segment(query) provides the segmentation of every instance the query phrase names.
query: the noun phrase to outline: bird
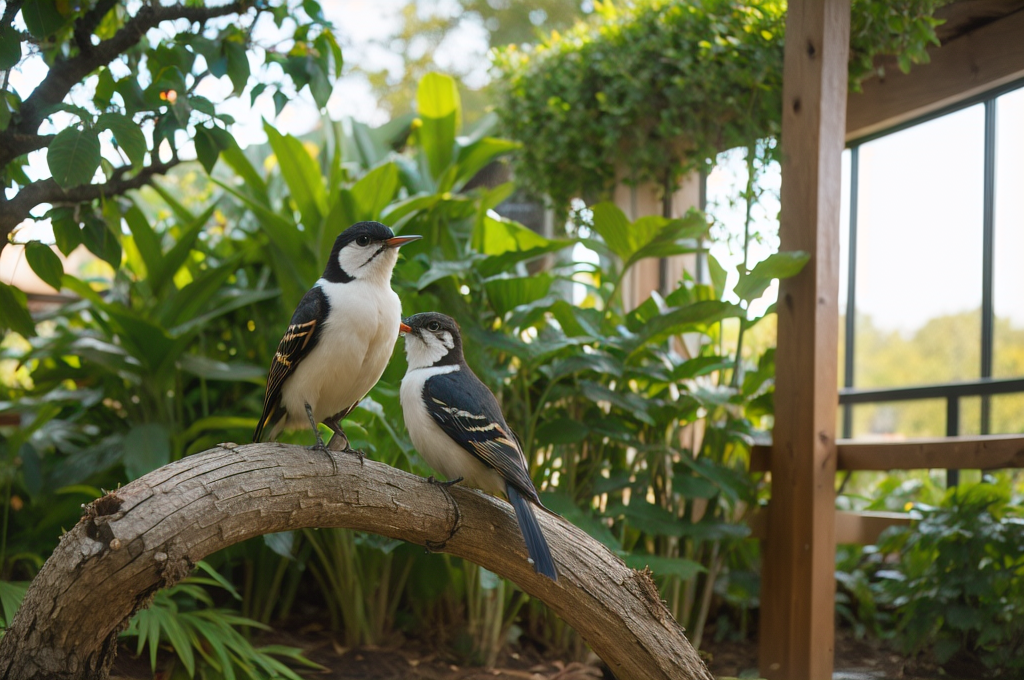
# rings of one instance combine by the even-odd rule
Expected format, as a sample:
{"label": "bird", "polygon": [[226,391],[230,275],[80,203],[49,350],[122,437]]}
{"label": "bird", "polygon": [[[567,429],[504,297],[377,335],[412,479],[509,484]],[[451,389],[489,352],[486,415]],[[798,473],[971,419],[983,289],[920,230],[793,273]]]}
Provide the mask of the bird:
{"label": "bird", "polygon": [[529,475],[526,460],[518,440],[506,422],[495,397],[465,362],[459,325],[451,317],[437,312],[425,312],[403,319],[408,368],[400,387],[400,400],[407,428],[415,448],[432,468],[447,477],[444,487],[461,482],[493,494],[505,493],[512,505],[531,560],[537,573],[557,581],[557,571],[547,542],[536,519],[532,505],[545,510]]}
{"label": "bird", "polygon": [[312,427],[317,442],[314,448],[326,450],[317,426],[321,421],[333,431],[330,448],[360,454],[351,448],[340,423],[378,381],[390,359],[401,328],[401,302],[389,283],[401,246],[421,238],[416,235],[396,236],[390,228],[378,222],[364,221],[352,225],[337,236],[322,276],[300,300],[270,365],[262,414],[253,433],[253,442],[259,442],[266,428],[270,426],[269,438],[274,440],[284,428]]}

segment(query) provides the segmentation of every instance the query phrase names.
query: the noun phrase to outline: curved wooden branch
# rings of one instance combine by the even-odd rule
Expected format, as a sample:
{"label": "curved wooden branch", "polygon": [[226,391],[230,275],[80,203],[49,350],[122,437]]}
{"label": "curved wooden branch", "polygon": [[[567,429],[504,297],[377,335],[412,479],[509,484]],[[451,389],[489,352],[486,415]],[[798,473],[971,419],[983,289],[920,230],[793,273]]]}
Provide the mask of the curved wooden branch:
{"label": "curved wooden branch", "polygon": [[134,612],[147,605],[154,592],[185,577],[197,561],[215,551],[260,534],[310,527],[343,527],[372,532],[415,543],[445,542],[445,549],[509,579],[546,604],[581,634],[621,680],[711,680],[711,676],[662,602],[649,575],[632,570],[597,541],[564,520],[542,513],[539,517],[561,575],[557,584],[533,572],[509,504],[470,489],[455,487],[448,493],[418,477],[382,464],[341,453],[323,453],[292,445],[266,443],[241,446],[229,444],[171,463],[92,503],[79,523],[66,535],[31,585],[20,610],[0,643],[0,679],[15,680],[42,677],[69,679],[104,678],[114,658],[117,636]]}

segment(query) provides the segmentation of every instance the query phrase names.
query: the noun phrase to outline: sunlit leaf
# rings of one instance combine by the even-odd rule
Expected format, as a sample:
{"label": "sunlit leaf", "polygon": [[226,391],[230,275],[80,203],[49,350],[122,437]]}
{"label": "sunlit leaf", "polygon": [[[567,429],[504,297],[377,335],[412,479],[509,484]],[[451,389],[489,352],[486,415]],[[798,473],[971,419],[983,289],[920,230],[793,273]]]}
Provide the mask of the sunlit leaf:
{"label": "sunlit leaf", "polygon": [[62,286],[63,265],[60,259],[51,248],[37,241],[30,241],[25,248],[26,258],[36,275],[52,288],[59,292]]}
{"label": "sunlit leaf", "polygon": [[92,128],[82,129],[69,127],[56,134],[50,143],[47,153],[47,163],[53,178],[62,188],[66,189],[90,182],[99,166],[101,158],[100,144],[96,130]]}

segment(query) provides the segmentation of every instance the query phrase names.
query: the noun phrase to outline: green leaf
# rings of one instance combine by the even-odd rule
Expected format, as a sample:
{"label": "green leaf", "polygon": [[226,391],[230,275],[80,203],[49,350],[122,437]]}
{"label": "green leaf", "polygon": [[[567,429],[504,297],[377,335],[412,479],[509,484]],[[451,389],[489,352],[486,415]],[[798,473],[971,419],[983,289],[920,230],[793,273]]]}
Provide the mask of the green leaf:
{"label": "green leaf", "polygon": [[24,293],[15,287],[0,282],[0,330],[11,330],[27,338],[35,336],[35,326],[27,307],[27,299]]}
{"label": "green leaf", "polygon": [[399,186],[398,167],[393,163],[386,163],[369,172],[352,187],[351,191],[358,209],[360,220],[378,220],[383,209],[389,205]]}
{"label": "green leaf", "polygon": [[724,292],[727,279],[727,272],[721,265],[714,256],[707,254],[707,261],[709,273],[711,281],[718,298],[721,298]]}
{"label": "green leaf", "polygon": [[137,167],[143,164],[148,149],[145,137],[140,127],[131,118],[119,113],[105,113],[98,118],[96,123],[97,129],[109,129],[113,134],[117,145],[124,151],[132,165]]}
{"label": "green leaf", "polygon": [[437,73],[429,73],[420,80],[417,91],[417,112],[422,123],[418,131],[418,139],[427,158],[430,174],[435,180],[439,179],[452,162],[456,133],[460,124],[461,108],[456,82],[449,76]]}
{"label": "green leaf", "polygon": [[160,260],[158,265],[153,267],[148,274],[153,290],[159,290],[166,282],[170,280],[186,262],[199,235],[215,211],[217,206],[216,200],[200,215],[191,221],[181,225],[180,235],[177,241]]}
{"label": "green leaf", "polygon": [[258,421],[257,418],[226,416],[211,416],[194,421],[187,430],[179,436],[180,440],[187,442],[192,441],[204,432],[215,430],[241,429],[250,431],[254,429]]}
{"label": "green leaf", "polygon": [[543,298],[548,292],[554,279],[547,273],[526,277],[492,279],[485,282],[484,286],[488,300],[496,313],[501,317],[517,307]]}
{"label": "green leaf", "polygon": [[275,106],[275,116],[279,116],[283,109],[290,101],[288,96],[280,90],[276,90],[273,95],[273,99]]}
{"label": "green leaf", "polygon": [[191,354],[183,354],[178,363],[183,371],[209,380],[261,382],[265,377],[267,369],[257,366],[236,362],[229,363],[219,361],[203,356]]}
{"label": "green leaf", "polygon": [[58,207],[50,210],[48,214],[51,219],[51,225],[57,246],[66,257],[82,242],[82,234],[80,226],[74,216],[75,208],[65,207]]}
{"label": "green leaf", "polygon": [[659,258],[695,252],[699,249],[699,239],[707,232],[708,224],[703,214],[693,211],[683,218],[670,220],[656,216],[640,218],[630,226],[630,241],[636,248],[624,265],[627,269],[638,261],[648,258]]}
{"label": "green leaf", "polygon": [[685,581],[707,570],[699,563],[682,557],[670,557],[642,554],[629,554],[624,559],[627,566],[640,571],[649,566],[652,573],[657,577],[670,576],[675,576]]}
{"label": "green leaf", "polygon": [[547,239],[517,222],[503,218],[495,218],[485,214],[478,222],[473,234],[473,248],[479,252],[491,256],[504,254],[511,251],[519,252],[545,248],[553,242]]}
{"label": "green leaf", "polygon": [[9,626],[21,604],[26,593],[30,582],[0,581],[0,607],[2,607],[2,611],[4,622]]}
{"label": "green leaf", "polygon": [[264,542],[272,551],[280,556],[290,560],[295,560],[292,552],[294,543],[295,531],[286,531],[263,535]]}
{"label": "green leaf", "polygon": [[21,8],[23,18],[30,34],[34,37],[41,40],[51,36],[63,27],[65,23],[65,19],[58,10],[54,0],[28,0]]}
{"label": "green leaf", "polygon": [[[163,257],[160,239],[149,223],[145,215],[139,207],[133,203],[124,216],[147,270],[147,275],[151,275],[158,270]],[[151,286],[156,293],[156,286]]]}
{"label": "green leaf", "polygon": [[659,342],[670,336],[686,332],[703,330],[709,325],[727,318],[740,317],[746,312],[737,305],[717,300],[705,300],[686,305],[656,316],[643,324],[636,336],[623,344],[631,353],[648,343]]}
{"label": "green leaf", "polygon": [[246,52],[245,46],[242,42],[228,39],[224,41],[223,48],[227,58],[227,74],[233,85],[233,91],[234,95],[240,95],[246,86],[250,75],[250,66]]}
{"label": "green leaf", "polygon": [[37,241],[31,241],[26,246],[25,252],[27,261],[36,275],[52,288],[59,292],[62,286],[61,281],[64,273],[61,261],[51,248]]}
{"label": "green leaf", "polygon": [[122,249],[118,238],[110,229],[105,221],[91,212],[83,218],[82,240],[88,250],[117,269],[121,266]]}
{"label": "green leaf", "polygon": [[457,161],[458,167],[456,186],[460,187],[474,177],[480,170],[499,157],[521,147],[521,144],[509,140],[486,137],[459,149]]}
{"label": "green leaf", "polygon": [[[0,70],[9,70],[21,60],[22,52],[20,35],[9,25],[0,26]],[[0,102],[0,106],[4,105]]]}
{"label": "green leaf", "polygon": [[196,127],[196,132],[194,140],[197,158],[208,174],[212,173],[213,169],[220,154],[220,150],[215,140],[206,127]]}
{"label": "green leaf", "polygon": [[742,272],[734,290],[735,294],[742,300],[750,301],[758,299],[770,285],[773,279],[792,277],[800,272],[809,259],[809,255],[801,251],[775,253],[755,265],[754,269],[749,272]]}
{"label": "green leaf", "polygon": [[315,230],[319,228],[324,217],[328,213],[327,198],[320,170],[317,164],[300,141],[291,135],[282,135],[268,123],[264,122],[264,129],[278,162],[282,175],[301,214],[303,225],[308,229]]}
{"label": "green leaf", "polygon": [[126,472],[130,480],[137,479],[145,474],[170,462],[170,442],[169,433],[163,425],[156,423],[148,423],[133,426],[125,436],[123,444],[123,460]]}
{"label": "green leaf", "polygon": [[590,428],[586,424],[574,419],[564,418],[557,418],[544,423],[537,429],[536,436],[537,442],[542,445],[553,444],[575,444],[586,438],[590,432]]}
{"label": "green leaf", "polygon": [[624,262],[630,258],[635,249],[630,242],[630,223],[624,212],[614,204],[609,202],[602,202],[592,207],[594,230],[601,236],[608,248]]}
{"label": "green leaf", "polygon": [[110,106],[111,99],[116,89],[116,83],[112,74],[108,68],[102,68],[98,73],[96,86],[93,101],[100,110],[104,109]]}
{"label": "green leaf", "polygon": [[58,185],[65,189],[91,182],[94,175],[100,164],[101,156],[98,135],[95,129],[82,130],[72,127],[59,132],[52,140],[47,153],[47,161],[51,174]]}

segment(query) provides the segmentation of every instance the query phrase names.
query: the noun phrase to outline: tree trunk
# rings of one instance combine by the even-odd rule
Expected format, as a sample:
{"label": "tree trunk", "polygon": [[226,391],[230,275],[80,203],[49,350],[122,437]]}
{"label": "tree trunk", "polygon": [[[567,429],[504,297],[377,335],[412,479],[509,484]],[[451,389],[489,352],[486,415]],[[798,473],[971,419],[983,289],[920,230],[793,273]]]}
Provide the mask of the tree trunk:
{"label": "tree trunk", "polygon": [[663,603],[649,575],[630,569],[605,547],[568,522],[541,512],[539,518],[561,575],[557,584],[533,572],[510,505],[497,499],[457,485],[448,492],[412,474],[343,453],[324,453],[292,445],[268,443],[241,446],[227,444],[164,466],[88,505],[81,521],[67,533],[31,585],[21,607],[0,643],[0,679],[13,680],[36,678],[84,679],[105,678],[113,661],[118,633],[124,629],[133,613],[146,606],[155,592],[180,580],[206,555],[257,535],[309,527],[342,527],[372,532],[422,545],[429,542],[509,579],[546,604],[582,635],[620,680],[712,679]]}

